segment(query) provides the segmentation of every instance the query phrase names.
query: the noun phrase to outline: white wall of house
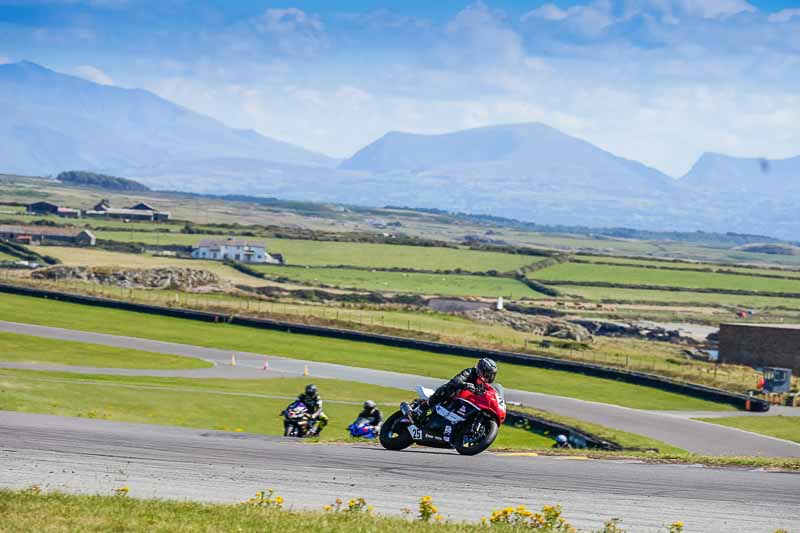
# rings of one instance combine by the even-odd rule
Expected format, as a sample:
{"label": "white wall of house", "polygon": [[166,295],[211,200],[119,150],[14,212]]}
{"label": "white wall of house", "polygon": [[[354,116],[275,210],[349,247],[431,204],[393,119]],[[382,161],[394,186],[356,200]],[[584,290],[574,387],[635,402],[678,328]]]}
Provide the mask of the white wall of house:
{"label": "white wall of house", "polygon": [[212,247],[197,247],[192,252],[192,257],[196,259],[223,260],[228,259],[239,262],[246,263],[270,263],[275,261],[266,252],[265,247],[255,246],[243,246],[221,245]]}

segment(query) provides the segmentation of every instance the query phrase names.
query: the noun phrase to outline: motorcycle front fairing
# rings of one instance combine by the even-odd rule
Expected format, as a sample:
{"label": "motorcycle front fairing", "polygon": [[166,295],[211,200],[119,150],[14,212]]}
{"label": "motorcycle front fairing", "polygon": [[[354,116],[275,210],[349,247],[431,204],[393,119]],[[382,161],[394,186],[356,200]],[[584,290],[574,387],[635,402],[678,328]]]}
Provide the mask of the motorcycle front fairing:
{"label": "motorcycle front fairing", "polygon": [[414,440],[420,443],[432,446],[451,447],[450,443],[456,427],[480,410],[476,405],[462,398],[458,398],[444,405],[440,404],[436,406],[435,412],[430,415],[422,428],[412,424],[407,428]]}

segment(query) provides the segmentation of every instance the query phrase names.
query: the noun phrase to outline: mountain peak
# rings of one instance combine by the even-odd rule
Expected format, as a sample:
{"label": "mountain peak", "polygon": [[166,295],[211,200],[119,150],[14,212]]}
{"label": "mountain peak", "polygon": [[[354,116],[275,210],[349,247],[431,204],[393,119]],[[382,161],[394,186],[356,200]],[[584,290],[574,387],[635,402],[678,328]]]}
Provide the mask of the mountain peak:
{"label": "mountain peak", "polygon": [[243,135],[218,121],[185,108],[142,89],[126,89],[101,84],[55,71],[33,62],[25,60],[0,66],[0,115],[6,120],[0,121],[0,159],[6,172],[46,175],[70,168],[140,177],[142,170],[182,161],[188,162],[212,158],[239,158],[262,162],[266,175],[271,164],[307,165],[315,167],[336,165],[334,159],[251,132]]}

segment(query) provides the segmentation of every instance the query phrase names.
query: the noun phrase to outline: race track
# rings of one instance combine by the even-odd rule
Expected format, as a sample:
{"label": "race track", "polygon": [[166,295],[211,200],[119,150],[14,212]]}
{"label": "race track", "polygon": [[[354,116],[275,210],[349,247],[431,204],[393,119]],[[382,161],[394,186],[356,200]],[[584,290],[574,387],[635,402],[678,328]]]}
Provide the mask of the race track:
{"label": "race track", "polygon": [[[83,342],[200,358],[215,363],[213,368],[190,370],[144,370],[87,368],[66,366],[0,363],[0,367],[57,370],[80,373],[196,377],[211,377],[251,379],[302,375],[306,364],[310,368],[312,377],[341,379],[413,390],[414,385],[419,383],[431,387],[441,385],[441,380],[430,378],[370,369],[268,356],[270,371],[260,371],[266,359],[264,355],[223,350],[143,339],[0,321],[0,331]],[[680,413],[637,410],[606,404],[512,389],[507,391],[507,399],[529,406],[646,436],[663,441],[694,453],[713,455],[759,455],[779,457],[800,457],[800,444],[689,419]],[[229,366],[232,353],[236,353],[237,367]],[[471,361],[465,358],[465,366]],[[726,412],[733,416],[737,412]]]}
{"label": "race track", "polygon": [[453,452],[418,449],[392,453],[373,445],[315,445],[264,436],[111,422],[0,411],[0,486],[21,489],[37,483],[47,490],[110,494],[114,488],[128,485],[131,496],[223,502],[242,502],[257,491],[271,487],[286,498],[287,505],[318,510],[336,498],[363,497],[381,513],[399,513],[403,507],[415,508],[419,497],[430,494],[447,519],[478,520],[496,508],[521,504],[537,509],[545,504],[562,504],[569,521],[584,530],[597,529],[604,518],[623,517],[625,529],[632,532],[665,531],[664,525],[682,519],[688,532],[772,532],[781,527],[795,532],[800,526],[800,474],[606,461],[579,460],[486,453],[476,457],[461,457]]}

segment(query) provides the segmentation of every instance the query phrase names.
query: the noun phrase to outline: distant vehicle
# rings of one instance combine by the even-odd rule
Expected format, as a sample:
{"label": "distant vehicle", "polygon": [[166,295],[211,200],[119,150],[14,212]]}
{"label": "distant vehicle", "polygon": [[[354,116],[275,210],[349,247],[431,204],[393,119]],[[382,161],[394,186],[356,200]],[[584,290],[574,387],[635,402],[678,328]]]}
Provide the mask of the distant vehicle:
{"label": "distant vehicle", "polygon": [[438,448],[453,448],[461,455],[476,455],[489,448],[496,438],[501,425],[506,417],[506,407],[503,388],[498,384],[492,385],[482,384],[474,393],[467,389],[463,390],[452,400],[436,406],[434,411],[424,415],[417,427],[408,414],[423,401],[429,398],[433,391],[417,385],[419,398],[409,405],[403,401],[400,411],[393,414],[384,422],[380,432],[380,441],[383,447],[390,450],[402,450],[415,443],[419,445]]}
{"label": "distant vehicle", "polygon": [[281,413],[284,418],[284,436],[302,438],[316,436],[312,430],[313,422],[311,418],[311,414],[305,404],[299,400],[292,403]]}
{"label": "distant vehicle", "polygon": [[800,391],[792,387],[792,370],[789,368],[773,367],[765,367],[762,369],[763,375],[758,379],[757,388],[749,391],[750,395],[767,399],[773,404],[800,407]]}

